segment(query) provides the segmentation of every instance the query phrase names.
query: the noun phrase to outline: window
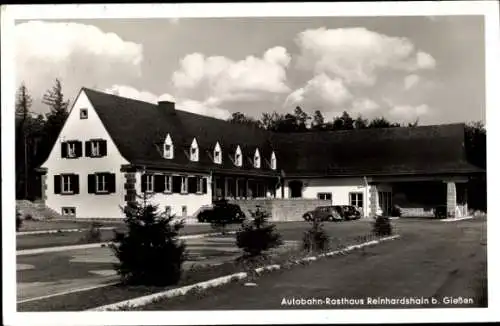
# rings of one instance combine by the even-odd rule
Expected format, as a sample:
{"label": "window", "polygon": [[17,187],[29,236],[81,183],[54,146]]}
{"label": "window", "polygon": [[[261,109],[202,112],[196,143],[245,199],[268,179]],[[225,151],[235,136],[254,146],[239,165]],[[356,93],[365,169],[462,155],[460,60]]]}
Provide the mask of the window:
{"label": "window", "polygon": [[198,145],[196,139],[193,139],[193,141],[190,148],[190,160],[193,161],[197,161],[199,160],[198,149]]}
{"label": "window", "polygon": [[116,190],[116,181],[115,174],[111,173],[103,172],[97,172],[99,173],[89,174],[88,177],[88,193],[101,194],[105,194],[114,193]]}
{"label": "window", "polygon": [[235,164],[236,166],[241,167],[242,165],[242,155],[240,146],[238,146],[235,153]]}
{"label": "window", "polygon": [[214,152],[213,157],[214,155],[214,163],[219,164],[223,163],[222,162],[222,157],[221,150],[219,142],[217,142],[215,148],[214,147]]}
{"label": "window", "polygon": [[85,145],[86,156],[89,157],[102,157],[107,155],[107,144],[106,140],[98,139],[94,139],[96,140],[91,140],[86,142]]}
{"label": "window", "polygon": [[181,193],[186,194],[184,193],[188,193],[188,181],[186,176],[182,176],[181,179]]}
{"label": "window", "polygon": [[183,205],[182,208],[182,215],[183,217],[187,216],[187,206]]}
{"label": "window", "polygon": [[350,205],[355,206],[359,208],[363,208],[363,193],[351,193],[349,194],[350,198]]}
{"label": "window", "polygon": [[276,157],[274,152],[272,152],[271,159],[271,169],[276,170],[277,166],[277,162]]}
{"label": "window", "polygon": [[154,179],[153,181],[154,176],[149,174],[150,175],[145,175],[144,181],[144,185],[143,192],[153,192],[154,190],[153,185]]}
{"label": "window", "polygon": [[164,178],[165,186],[165,191],[163,192],[170,193],[172,192],[172,176],[169,175],[165,175],[165,180]]}
{"label": "window", "polygon": [[80,109],[80,119],[87,119],[88,117],[88,110],[86,109]]}
{"label": "window", "polygon": [[62,194],[66,195],[71,194],[79,194],[79,176],[75,174],[62,174],[60,175],[54,175],[54,194]]}
{"label": "window", "polygon": [[108,186],[107,188],[106,175],[102,174],[100,175],[96,175],[96,191],[101,193],[103,192],[107,192]]}
{"label": "window", "polygon": [[76,208],[74,207],[62,207],[62,215],[65,216],[76,216]]}
{"label": "window", "polygon": [[61,143],[61,156],[64,158],[77,158],[82,156],[82,143],[79,141],[67,141]]}
{"label": "window", "polygon": [[332,199],[332,193],[317,193],[317,198],[320,200],[327,200],[331,201]]}
{"label": "window", "polygon": [[254,155],[254,167],[256,168],[260,168],[261,163],[260,162],[260,154],[258,149],[256,149],[256,151]]}
{"label": "window", "polygon": [[203,184],[204,178],[202,177],[197,177],[197,189],[196,193],[200,194],[203,193]]}
{"label": "window", "polygon": [[164,144],[163,153],[163,157],[167,159],[173,159],[174,155],[174,149],[172,141],[170,135],[168,134],[165,140]]}
{"label": "window", "polygon": [[171,206],[165,206],[165,214],[168,216],[172,215],[171,214]]}

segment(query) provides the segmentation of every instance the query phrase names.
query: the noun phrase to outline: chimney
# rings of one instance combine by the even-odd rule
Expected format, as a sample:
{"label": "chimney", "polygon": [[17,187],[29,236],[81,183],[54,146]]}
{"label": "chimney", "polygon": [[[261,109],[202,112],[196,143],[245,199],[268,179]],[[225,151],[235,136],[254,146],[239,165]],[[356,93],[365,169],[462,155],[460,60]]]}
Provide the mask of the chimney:
{"label": "chimney", "polygon": [[166,101],[158,101],[158,108],[162,111],[169,114],[174,115],[176,114],[175,104],[174,102]]}

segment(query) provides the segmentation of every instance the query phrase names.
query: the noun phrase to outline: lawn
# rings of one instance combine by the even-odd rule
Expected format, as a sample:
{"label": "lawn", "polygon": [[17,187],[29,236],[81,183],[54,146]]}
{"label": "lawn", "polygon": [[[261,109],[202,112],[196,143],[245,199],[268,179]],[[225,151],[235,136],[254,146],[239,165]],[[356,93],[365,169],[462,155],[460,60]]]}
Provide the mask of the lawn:
{"label": "lawn", "polygon": [[[382,244],[354,252],[346,256],[339,256],[323,259],[305,266],[298,266],[289,270],[283,270],[265,275],[258,279],[256,287],[246,287],[238,283],[207,291],[203,297],[199,294],[160,301],[142,308],[141,310],[227,310],[306,308],[312,309],[359,308],[404,308],[445,307],[456,308],[458,305],[444,304],[445,298],[463,298],[472,299],[475,303],[459,307],[484,306],[487,301],[483,285],[486,281],[486,223],[480,220],[457,222],[452,224],[432,221],[423,223],[407,222],[403,220],[399,224],[401,239]],[[377,304],[373,301],[369,302],[369,298],[411,298],[418,299],[435,297],[441,303],[436,305],[428,304]],[[324,300],[324,304],[302,305],[282,305],[283,299],[315,298]],[[325,303],[327,299],[357,299],[357,303],[333,305]]]}

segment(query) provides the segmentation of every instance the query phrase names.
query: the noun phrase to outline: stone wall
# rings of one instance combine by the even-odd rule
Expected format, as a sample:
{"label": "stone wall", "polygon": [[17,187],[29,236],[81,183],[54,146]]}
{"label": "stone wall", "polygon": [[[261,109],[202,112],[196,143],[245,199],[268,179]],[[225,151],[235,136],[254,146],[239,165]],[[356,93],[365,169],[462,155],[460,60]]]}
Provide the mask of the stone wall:
{"label": "stone wall", "polygon": [[305,212],[312,210],[318,206],[331,205],[329,201],[314,199],[307,199],[297,198],[295,199],[259,199],[237,200],[231,200],[230,202],[239,205],[248,217],[250,217],[250,210],[255,211],[257,206],[271,214],[270,220],[275,221],[303,221],[302,217]]}

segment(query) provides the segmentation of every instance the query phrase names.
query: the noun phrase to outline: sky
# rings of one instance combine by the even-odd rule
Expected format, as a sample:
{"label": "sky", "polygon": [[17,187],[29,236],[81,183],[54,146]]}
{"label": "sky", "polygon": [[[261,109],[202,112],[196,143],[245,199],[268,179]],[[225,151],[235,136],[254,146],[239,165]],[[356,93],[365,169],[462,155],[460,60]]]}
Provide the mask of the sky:
{"label": "sky", "polygon": [[16,49],[16,84],[24,82],[34,99],[33,110],[39,112],[48,111],[41,101],[44,92],[53,85],[55,78],[62,80],[64,95],[73,101],[81,86],[155,103],[159,100],[175,101],[178,109],[221,118],[226,118],[236,111],[258,118],[264,112],[290,113],[299,105],[309,114],[319,109],[328,120],[346,111],[353,116],[362,115],[367,118],[384,117],[392,121],[406,123],[418,120],[421,125],[485,120],[485,61],[484,18],[480,16],[450,16],[376,17],[295,17],[118,19],[17,21],[15,29]]}

